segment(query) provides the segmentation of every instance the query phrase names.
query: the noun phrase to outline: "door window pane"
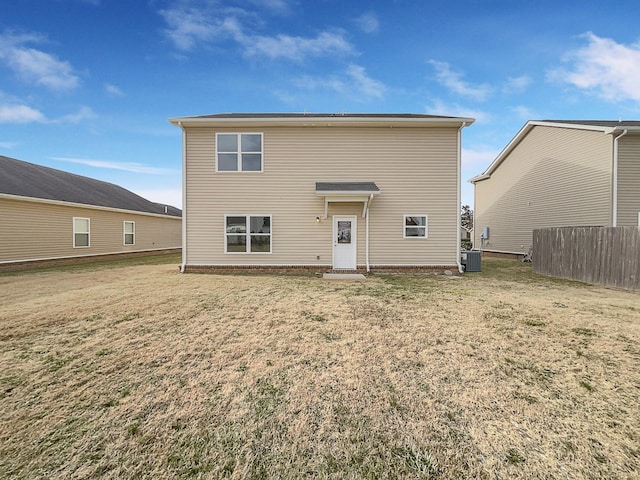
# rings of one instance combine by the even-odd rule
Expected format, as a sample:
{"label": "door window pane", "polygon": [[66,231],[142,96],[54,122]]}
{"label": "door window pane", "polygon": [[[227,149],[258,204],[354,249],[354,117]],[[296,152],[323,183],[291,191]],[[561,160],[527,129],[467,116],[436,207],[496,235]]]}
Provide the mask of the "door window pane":
{"label": "door window pane", "polygon": [[341,244],[351,244],[351,221],[338,221],[337,236],[337,242]]}

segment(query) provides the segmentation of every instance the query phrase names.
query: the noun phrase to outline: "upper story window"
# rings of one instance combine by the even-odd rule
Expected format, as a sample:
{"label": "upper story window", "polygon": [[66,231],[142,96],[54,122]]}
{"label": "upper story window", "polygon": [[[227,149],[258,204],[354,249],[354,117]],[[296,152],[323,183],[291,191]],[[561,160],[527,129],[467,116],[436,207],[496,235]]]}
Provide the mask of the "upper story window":
{"label": "upper story window", "polygon": [[428,238],[428,215],[404,215],[404,238]]}
{"label": "upper story window", "polygon": [[261,172],[263,169],[263,133],[218,133],[216,137],[217,171],[248,171]]}

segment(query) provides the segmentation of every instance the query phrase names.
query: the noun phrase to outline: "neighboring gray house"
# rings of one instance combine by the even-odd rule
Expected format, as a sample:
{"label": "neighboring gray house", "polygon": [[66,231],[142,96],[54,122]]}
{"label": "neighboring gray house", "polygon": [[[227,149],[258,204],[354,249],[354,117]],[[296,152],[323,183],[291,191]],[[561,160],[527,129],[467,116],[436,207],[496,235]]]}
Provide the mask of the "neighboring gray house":
{"label": "neighboring gray house", "polygon": [[169,121],[183,130],[183,271],[241,269],[284,270],[288,269],[361,271],[443,269],[460,269],[460,160],[461,130],[475,120],[467,118],[406,114],[338,114],[248,113],[173,118]]}
{"label": "neighboring gray house", "polygon": [[539,228],[569,226],[636,226],[640,222],[640,121],[545,120],[528,122],[504,149],[486,171],[470,180],[475,186],[475,215],[474,246],[482,251],[523,255],[532,246],[532,231]]}
{"label": "neighboring gray house", "polygon": [[151,202],[117,185],[6,157],[0,155],[0,268],[9,264],[111,254],[157,251],[181,248],[181,211],[174,207]]}

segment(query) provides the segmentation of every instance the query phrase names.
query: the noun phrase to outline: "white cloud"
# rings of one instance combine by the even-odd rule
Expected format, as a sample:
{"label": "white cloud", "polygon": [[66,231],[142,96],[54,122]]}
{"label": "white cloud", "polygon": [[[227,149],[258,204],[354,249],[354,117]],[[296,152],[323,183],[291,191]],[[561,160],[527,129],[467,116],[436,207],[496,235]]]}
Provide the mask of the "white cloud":
{"label": "white cloud", "polygon": [[435,67],[436,73],[436,77],[439,83],[443,85],[456,94],[479,101],[485,100],[492,91],[491,86],[484,84],[474,86],[462,80],[462,74],[453,71],[448,63],[434,60],[428,62]]}
{"label": "white cloud", "polygon": [[338,32],[323,32],[314,38],[296,37],[282,34],[270,37],[266,36],[244,37],[243,43],[245,47],[245,55],[250,56],[264,56],[272,59],[281,58],[292,60],[301,61],[308,57],[333,56],[349,55],[354,53],[353,46]]}
{"label": "white cloud", "polygon": [[76,124],[86,120],[94,118],[97,116],[90,107],[82,106],[76,113],[68,114],[53,120],[51,120],[51,123],[69,123]]}
{"label": "white cloud", "polygon": [[[169,27],[164,32],[178,50],[189,51],[201,45],[205,46],[228,41],[233,42],[241,48],[245,56],[261,56],[272,59],[284,59],[301,61],[309,57],[336,56],[352,55],[356,52],[341,30],[319,32],[316,36],[305,37],[282,34],[268,36],[264,35],[251,34],[261,22],[256,19],[256,15],[241,8],[225,7],[216,7],[215,2],[196,3],[186,1],[159,12]],[[276,10],[281,3],[284,9],[285,2],[270,1],[266,6]]]}
{"label": "white cloud", "polygon": [[489,113],[484,111],[473,109],[454,103],[449,104],[437,99],[435,99],[432,105],[427,106],[425,110],[425,114],[448,116],[452,116],[468,118],[473,118],[477,121],[487,122],[492,117]]}
{"label": "white cloud", "polygon": [[354,64],[348,66],[343,75],[332,75],[325,77],[319,77],[303,76],[293,80],[294,85],[299,88],[309,90],[320,90],[324,89],[331,90],[349,96],[358,101],[366,101],[372,99],[378,99],[383,97],[388,89],[383,83],[368,76],[364,67]]}
{"label": "white cloud", "polygon": [[591,32],[587,32],[581,36],[588,42],[586,46],[570,52],[565,56],[564,61],[570,65],[567,69],[559,68],[548,72],[548,79],[570,84],[580,89],[592,92],[606,100],[615,101],[631,100],[636,102],[640,102],[640,49],[640,43],[628,45],[621,44],[611,39],[599,37]]}
{"label": "white cloud", "polygon": [[60,60],[53,55],[26,45],[33,43],[39,43],[43,41],[42,37],[35,35],[6,33],[0,36],[0,60],[6,64],[18,77],[27,82],[43,86],[52,90],[64,90],[76,88],[79,84],[79,78],[73,73],[73,68],[68,62]]}
{"label": "white cloud", "polygon": [[506,82],[503,88],[503,93],[522,93],[532,82],[532,78],[526,75],[515,77],[509,77]]}
{"label": "white cloud", "polygon": [[59,157],[52,157],[53,160],[65,162],[85,165],[97,168],[125,171],[133,173],[149,174],[154,175],[162,175],[176,173],[173,169],[161,168],[134,162],[118,162],[101,160],[77,158]]}
{"label": "white cloud", "polygon": [[360,16],[355,20],[357,25],[363,32],[368,33],[376,33],[379,29],[379,21],[376,14],[373,12],[367,12]]}
{"label": "white cloud", "polygon": [[528,120],[537,119],[541,116],[533,110],[527,107],[520,105],[511,108],[512,111],[517,115],[519,119],[524,120]]}
{"label": "white cloud", "polygon": [[110,84],[106,84],[104,85],[106,93],[110,95],[110,96],[119,97],[125,96],[124,92],[118,87],[114,85]]}
{"label": "white cloud", "polygon": [[474,170],[483,171],[493,162],[500,152],[499,150],[489,149],[474,149],[462,148],[461,159],[463,169],[468,170]]}
{"label": "white cloud", "polygon": [[25,105],[0,105],[0,123],[23,123],[46,122],[46,116],[41,112]]}
{"label": "white cloud", "polygon": [[181,50],[191,50],[199,42],[207,42],[226,35],[222,27],[222,22],[215,19],[209,19],[209,15],[207,11],[186,5],[179,5],[159,12],[169,26],[164,32],[173,43],[175,47]]}
{"label": "white cloud", "polygon": [[11,149],[20,144],[17,142],[6,142],[0,141],[0,148],[9,149]]}
{"label": "white cloud", "polygon": [[281,15],[285,15],[290,13],[291,9],[289,1],[285,0],[248,0],[253,4],[258,7],[264,8],[272,13]]}

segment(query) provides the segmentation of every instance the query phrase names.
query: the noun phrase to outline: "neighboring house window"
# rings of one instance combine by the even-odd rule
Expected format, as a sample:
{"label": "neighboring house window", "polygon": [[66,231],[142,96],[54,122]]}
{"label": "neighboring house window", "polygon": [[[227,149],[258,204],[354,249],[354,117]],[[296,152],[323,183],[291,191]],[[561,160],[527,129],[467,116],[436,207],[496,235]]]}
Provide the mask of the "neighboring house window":
{"label": "neighboring house window", "polygon": [[135,222],[131,221],[124,221],[124,245],[135,245]]}
{"label": "neighboring house window", "polygon": [[75,248],[90,247],[90,218],[83,218],[73,217],[73,247]]}
{"label": "neighboring house window", "polygon": [[217,171],[250,171],[261,172],[263,169],[263,156],[262,152],[263,144],[263,135],[260,133],[218,133],[216,137]]}
{"label": "neighboring house window", "polygon": [[271,253],[271,215],[227,215],[225,218],[225,253]]}
{"label": "neighboring house window", "polygon": [[404,215],[404,238],[428,238],[428,215]]}

